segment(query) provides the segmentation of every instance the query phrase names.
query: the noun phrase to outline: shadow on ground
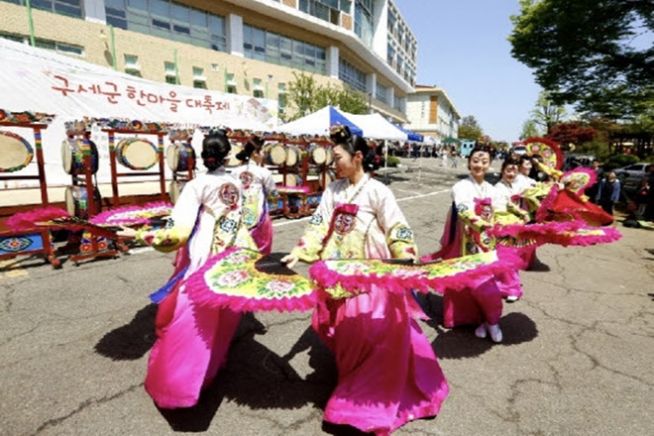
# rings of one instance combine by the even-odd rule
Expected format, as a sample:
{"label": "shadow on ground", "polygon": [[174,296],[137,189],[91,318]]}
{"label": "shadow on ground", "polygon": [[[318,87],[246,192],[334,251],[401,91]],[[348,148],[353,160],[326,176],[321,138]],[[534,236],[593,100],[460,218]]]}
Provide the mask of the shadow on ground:
{"label": "shadow on ground", "polygon": [[152,346],[155,340],[154,327],[154,323],[157,307],[155,304],[149,304],[138,311],[130,322],[109,332],[102,337],[95,347],[95,351],[101,355],[109,358],[113,360],[135,360],[141,358]]}

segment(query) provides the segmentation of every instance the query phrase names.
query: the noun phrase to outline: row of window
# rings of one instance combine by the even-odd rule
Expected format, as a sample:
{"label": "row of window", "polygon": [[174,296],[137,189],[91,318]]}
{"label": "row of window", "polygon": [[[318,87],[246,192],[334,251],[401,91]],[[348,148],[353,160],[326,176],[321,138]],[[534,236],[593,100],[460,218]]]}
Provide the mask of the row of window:
{"label": "row of window", "polygon": [[[64,54],[70,54],[80,56],[84,56],[84,51],[83,47],[71,44],[40,38],[35,38],[35,43],[36,47],[55,51]],[[23,35],[4,33],[0,33],[0,38],[2,38],[26,44],[30,44],[29,36]]]}
{"label": "row of window", "polygon": [[373,0],[356,0],[354,12],[354,24],[355,32],[366,46],[371,47],[374,33],[374,4]]}
{"label": "row of window", "polygon": [[349,14],[351,9],[351,0],[300,0],[298,7],[299,10],[318,18],[336,25],[340,25],[340,16],[341,12]]}
{"label": "row of window", "polygon": [[318,46],[283,36],[279,34],[248,25],[244,25],[243,28],[244,53],[245,57],[300,69],[321,74],[326,74],[326,49]]}
{"label": "row of window", "polygon": [[[141,77],[141,69],[138,56],[130,54],[124,54],[125,70],[126,73],[136,76]],[[178,67],[174,62],[168,61],[164,61],[164,73],[165,81],[170,84],[180,84]],[[192,66],[193,80],[193,88],[207,89],[207,81],[203,67]],[[264,98],[267,91],[262,84],[262,80],[258,78],[254,78],[250,87],[252,91],[252,96],[256,98]],[[237,84],[233,73],[225,73],[225,92],[237,94]],[[278,95],[278,102],[280,110],[286,107],[287,103],[286,88],[286,83],[279,83],[277,91]],[[217,69],[217,65],[213,68]]]}
{"label": "row of window", "polygon": [[105,9],[107,23],[119,28],[174,40],[220,51],[226,51],[226,33],[225,18],[220,16],[175,3],[169,0],[105,0]]}
{"label": "row of window", "polygon": [[345,60],[341,58],[339,60],[339,79],[346,83],[354,89],[366,93],[367,91],[366,74],[361,71]]}
{"label": "row of window", "polygon": [[[31,0],[30,3],[32,8],[39,9],[58,14],[78,18],[82,18],[83,16],[82,0]],[[20,5],[26,5],[26,0],[1,0]]]}

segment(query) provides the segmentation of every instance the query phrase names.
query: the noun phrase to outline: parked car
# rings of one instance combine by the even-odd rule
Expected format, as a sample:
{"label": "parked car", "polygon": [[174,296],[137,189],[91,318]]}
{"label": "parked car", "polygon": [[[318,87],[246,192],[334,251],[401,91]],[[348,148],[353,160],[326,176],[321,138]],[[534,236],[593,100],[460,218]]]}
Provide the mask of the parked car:
{"label": "parked car", "polygon": [[526,147],[522,146],[516,146],[512,148],[512,153],[516,155],[521,156],[527,153],[527,151]]}
{"label": "parked car", "polygon": [[628,192],[632,192],[638,189],[642,180],[645,176],[650,163],[645,163],[641,162],[641,163],[632,164],[624,167],[615,169],[614,171],[616,175],[621,182],[623,189]]}

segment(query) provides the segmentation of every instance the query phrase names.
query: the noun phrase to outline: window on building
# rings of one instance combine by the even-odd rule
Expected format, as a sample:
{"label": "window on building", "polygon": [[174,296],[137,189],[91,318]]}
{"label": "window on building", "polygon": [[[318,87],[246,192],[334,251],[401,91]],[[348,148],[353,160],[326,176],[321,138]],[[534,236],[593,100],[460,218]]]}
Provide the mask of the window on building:
{"label": "window on building", "polygon": [[374,30],[374,4],[373,0],[356,0],[354,11],[354,28],[355,32],[364,43],[368,47],[372,46],[372,42]]}
{"label": "window on building", "polygon": [[340,16],[341,12],[349,14],[351,13],[351,0],[300,0],[298,9],[301,11],[323,20],[337,25],[340,24]]}
{"label": "window on building", "polygon": [[105,0],[106,22],[116,27],[187,43],[220,51],[226,51],[226,29],[224,17],[216,15],[183,5],[175,3],[170,0]]}
{"label": "window on building", "polygon": [[178,84],[177,77],[177,69],[175,63],[166,61],[165,63],[164,61],[165,79],[166,83],[173,84]]}
{"label": "window on building", "polygon": [[384,86],[379,83],[376,84],[376,89],[375,98],[380,101],[384,103],[388,104],[389,100],[389,95],[390,91],[389,87]]}
{"label": "window on building", "polygon": [[[55,51],[59,53],[78,56],[84,56],[84,48],[76,45],[50,40],[39,38],[35,38],[35,43],[36,47],[42,48]],[[4,33],[0,33],[0,38],[6,39],[25,44],[30,44],[29,36],[27,35]]]}
{"label": "window on building", "polygon": [[203,89],[207,89],[206,77],[205,77],[204,73],[204,69],[200,67],[193,66],[192,68],[193,76],[193,87],[196,88]]}
{"label": "window on building", "polygon": [[287,99],[287,95],[286,84],[284,83],[279,83],[278,86],[278,102],[279,112],[280,114],[284,114],[286,108],[288,103]]}
{"label": "window on building", "polygon": [[243,37],[244,41],[243,45],[245,57],[292,67],[321,74],[326,74],[326,49],[318,46],[290,38],[246,24],[243,27]]}
{"label": "window on building", "polygon": [[366,79],[366,74],[342,58],[339,58],[339,79],[341,80],[356,90],[366,93],[367,92]]}
{"label": "window on building", "polygon": [[[31,7],[37,9],[43,10],[66,16],[78,18],[83,18],[82,0],[31,0]],[[2,0],[21,5],[26,5],[26,0]]]}
{"label": "window on building", "polygon": [[140,77],[141,75],[141,71],[140,66],[138,60],[138,56],[134,55],[126,54],[124,55],[125,71],[126,73],[132,75]]}
{"label": "window on building", "polygon": [[252,86],[253,92],[253,96],[256,98],[264,98],[264,92],[261,79],[255,78],[253,80],[253,88]]}
{"label": "window on building", "polygon": [[235,77],[234,73],[226,73],[225,76],[225,88],[227,93],[236,94],[237,92]]}

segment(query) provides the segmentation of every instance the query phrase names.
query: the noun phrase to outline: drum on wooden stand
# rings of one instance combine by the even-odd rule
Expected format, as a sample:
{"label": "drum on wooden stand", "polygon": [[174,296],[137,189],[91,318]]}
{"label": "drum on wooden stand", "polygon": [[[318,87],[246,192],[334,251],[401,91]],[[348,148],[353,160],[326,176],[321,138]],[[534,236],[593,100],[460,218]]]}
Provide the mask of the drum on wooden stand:
{"label": "drum on wooden stand", "polygon": [[225,166],[230,167],[236,167],[242,165],[242,162],[235,156],[243,150],[243,143],[231,143],[231,150],[225,162]]}
{"label": "drum on wooden stand", "polygon": [[302,179],[298,174],[292,173],[288,173],[284,175],[283,181],[283,185],[285,186],[292,187],[301,186],[302,184]]}
{"label": "drum on wooden stand", "polygon": [[[166,149],[166,160],[168,165],[173,172],[188,171],[195,168],[195,162],[196,158],[194,149],[189,143],[173,143]],[[189,159],[191,162],[192,168],[189,167]]]}
{"label": "drum on wooden stand", "polygon": [[329,149],[323,145],[314,143],[310,145],[309,149],[309,153],[312,162],[316,165],[320,165],[320,166],[328,164],[329,153]]}
{"label": "drum on wooden stand", "polygon": [[81,175],[85,173],[85,167],[84,156],[87,152],[90,157],[90,170],[93,175],[98,171],[99,157],[97,146],[93,141],[76,138],[68,138],[62,142],[61,149],[62,163],[64,171],[68,174],[73,175]]}
{"label": "drum on wooden stand", "polygon": [[302,153],[301,149],[297,146],[293,145],[287,145],[286,150],[286,154],[285,165],[289,167],[293,167],[300,163],[302,157]]}
{"label": "drum on wooden stand", "polygon": [[270,165],[278,166],[283,165],[286,161],[287,153],[285,148],[281,143],[276,143],[266,147],[266,152],[267,160]]}
{"label": "drum on wooden stand", "polygon": [[[77,185],[75,186],[67,186],[65,192],[65,198],[66,208],[70,215],[82,218],[89,218],[89,208],[88,193],[85,185]],[[96,206],[96,212],[100,211],[101,207],[101,197],[97,188],[94,188],[94,198]]]}
{"label": "drum on wooden stand", "polygon": [[11,132],[0,131],[0,172],[15,172],[24,168],[33,160],[34,152],[30,144],[25,139],[18,135]]}
{"label": "drum on wooden stand", "polygon": [[130,138],[119,141],[116,149],[116,153],[117,161],[124,166],[133,170],[147,170],[154,166],[158,161],[158,148],[151,142],[142,138]]}
{"label": "drum on wooden stand", "polygon": [[169,193],[170,199],[172,204],[175,204],[179,198],[184,187],[187,181],[181,180],[172,180],[169,185]]}

